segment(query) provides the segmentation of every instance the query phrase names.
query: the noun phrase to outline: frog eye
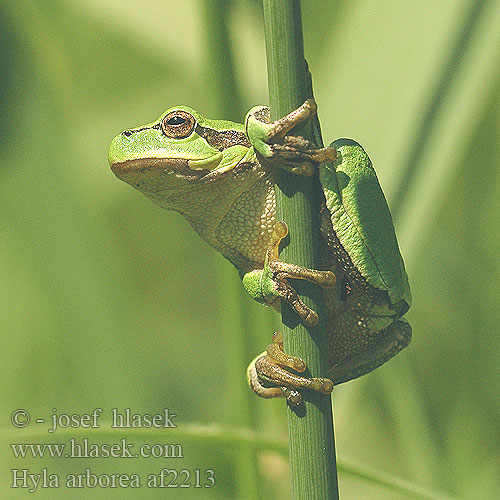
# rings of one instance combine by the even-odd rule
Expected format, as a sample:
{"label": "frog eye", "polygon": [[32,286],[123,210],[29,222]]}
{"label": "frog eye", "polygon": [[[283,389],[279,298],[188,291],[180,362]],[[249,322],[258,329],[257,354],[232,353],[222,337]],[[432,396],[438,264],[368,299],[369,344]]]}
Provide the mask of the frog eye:
{"label": "frog eye", "polygon": [[188,137],[194,129],[196,122],[192,114],[182,110],[176,110],[167,114],[163,119],[161,123],[161,127],[163,132],[167,137],[176,139]]}

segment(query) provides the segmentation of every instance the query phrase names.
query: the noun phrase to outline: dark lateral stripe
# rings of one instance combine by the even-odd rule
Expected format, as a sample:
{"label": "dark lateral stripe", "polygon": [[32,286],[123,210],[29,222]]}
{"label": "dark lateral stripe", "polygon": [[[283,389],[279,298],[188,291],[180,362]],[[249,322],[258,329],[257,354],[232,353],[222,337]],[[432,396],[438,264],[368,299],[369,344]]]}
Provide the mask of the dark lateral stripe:
{"label": "dark lateral stripe", "polygon": [[203,127],[197,124],[195,128],[195,132],[206,140],[209,145],[221,151],[231,146],[237,145],[241,145],[246,147],[250,147],[250,144],[244,132],[240,132],[235,130],[220,130],[220,131],[207,127]]}
{"label": "dark lateral stripe", "polygon": [[[197,124],[195,128],[195,132],[206,140],[209,145],[221,151],[233,145],[242,145],[246,147],[250,147],[250,144],[244,132],[240,132],[235,130],[220,130],[220,131],[207,127],[202,127],[201,125]],[[133,134],[142,131],[152,129],[160,129],[161,125],[159,123],[152,126],[143,127],[136,129],[123,131],[122,134],[128,137]]]}
{"label": "dark lateral stripe", "polygon": [[134,133],[139,132],[144,130],[155,129],[160,129],[160,125],[159,123],[152,126],[147,127],[143,127],[136,129],[130,130],[126,130],[122,132],[122,135],[129,136],[133,134]]}

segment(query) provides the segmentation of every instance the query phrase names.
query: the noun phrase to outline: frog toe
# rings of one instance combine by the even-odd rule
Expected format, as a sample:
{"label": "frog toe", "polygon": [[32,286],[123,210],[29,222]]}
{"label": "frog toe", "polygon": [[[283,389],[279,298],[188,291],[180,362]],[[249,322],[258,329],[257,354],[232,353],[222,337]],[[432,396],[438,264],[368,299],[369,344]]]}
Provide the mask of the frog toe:
{"label": "frog toe", "polygon": [[314,171],[314,167],[324,162],[334,161],[337,156],[336,148],[331,146],[325,147],[319,147],[314,143],[299,135],[288,134],[293,128],[316,114],[317,106],[313,99],[308,99],[300,106],[281,119],[271,122],[269,108],[262,106],[252,108],[247,115],[245,122],[246,131],[251,143],[260,156],[282,168],[298,175],[310,176]]}
{"label": "frog toe", "polygon": [[279,249],[279,245],[283,238],[287,235],[288,231],[286,223],[282,221],[278,221],[271,237],[271,242],[267,252],[263,273],[262,288],[262,295],[271,298],[279,298],[284,300],[289,303],[305,325],[310,326],[315,326],[318,322],[319,318],[316,312],[308,307],[301,299],[295,289],[288,283],[287,279],[299,279],[311,282],[325,288],[331,287],[335,282],[335,275],[330,271],[321,271],[302,267],[284,262],[278,258]]}
{"label": "frog toe", "polygon": [[283,350],[282,335],[277,331],[273,337],[273,343],[267,347],[266,352],[256,358],[251,364],[248,370],[248,379],[250,386],[259,396],[268,398],[284,396],[291,405],[299,405],[302,399],[301,390],[306,389],[316,391],[322,394],[330,394],[333,389],[333,382],[327,378],[307,377],[295,374],[290,371],[302,372],[306,371],[306,364],[301,358],[287,355]]}

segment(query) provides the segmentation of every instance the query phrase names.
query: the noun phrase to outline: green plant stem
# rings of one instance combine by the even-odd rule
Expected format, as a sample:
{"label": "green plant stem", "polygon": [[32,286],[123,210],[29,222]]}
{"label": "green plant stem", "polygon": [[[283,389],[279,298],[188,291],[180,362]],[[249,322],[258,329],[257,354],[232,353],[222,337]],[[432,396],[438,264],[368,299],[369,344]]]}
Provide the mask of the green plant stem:
{"label": "green plant stem", "polygon": [[[301,500],[338,499],[338,493],[331,400],[329,396],[305,392],[303,404],[297,408],[288,407],[288,419],[292,498]],[[299,0],[263,0],[271,118],[276,119],[296,108],[307,98],[311,97],[303,51],[302,25]],[[283,250],[281,257],[285,261],[311,268],[319,268],[320,238],[317,219],[319,186],[317,177],[306,178],[292,175],[278,168],[275,174],[278,219],[286,222],[289,228],[289,243]],[[308,329],[297,321],[297,315],[284,303],[282,311],[284,346],[286,352],[304,358],[312,376],[320,376],[328,371],[327,344],[322,321],[316,327]],[[306,303],[323,317],[323,300],[321,290],[316,286],[302,282],[293,282]],[[301,133],[307,135],[305,128]]]}

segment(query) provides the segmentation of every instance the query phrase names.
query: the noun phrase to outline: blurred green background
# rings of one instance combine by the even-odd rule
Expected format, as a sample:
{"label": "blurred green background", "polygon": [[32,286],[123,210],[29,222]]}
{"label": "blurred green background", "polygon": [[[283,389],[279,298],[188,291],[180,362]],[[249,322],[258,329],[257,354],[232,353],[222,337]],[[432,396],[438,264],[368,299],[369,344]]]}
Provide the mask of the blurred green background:
{"label": "blurred green background", "polygon": [[[243,499],[289,499],[284,401],[260,401],[245,386],[244,371],[248,361],[265,346],[278,322],[277,314],[254,303],[242,293],[236,271],[194,233],[179,215],[163,211],[113,176],[107,165],[107,148],[115,133],[154,120],[166,107],[186,103],[208,117],[242,120],[250,106],[267,103],[267,80],[260,1],[0,0],[0,183],[0,255],[1,409],[0,498],[29,498],[28,489],[12,489],[13,468],[59,475],[61,488],[37,488],[34,499],[154,499],[158,498]],[[325,141],[344,136],[358,139],[370,154],[394,214],[396,227],[415,299],[408,315],[415,336],[410,347],[389,363],[365,377],[335,389],[333,401],[342,499],[385,499],[428,498],[423,492],[434,492],[434,498],[492,499],[500,497],[500,370],[500,278],[500,2],[494,0],[354,1],[302,0],[305,51],[313,77]],[[10,443],[67,443],[70,437],[101,443],[177,443],[182,445],[184,458],[112,459],[14,459]],[[146,477],[163,469],[215,470],[216,485],[211,488],[146,488]],[[176,429],[108,429],[111,408],[129,408],[135,413],[175,412]],[[65,475],[83,473],[89,467],[94,474],[139,473],[143,488],[63,488]],[[98,407],[104,409],[100,429],[67,429],[50,435],[36,417],[49,421],[52,414],[88,414]],[[33,422],[23,430],[10,424],[11,412],[19,407],[29,411]],[[394,485],[406,482],[419,495],[406,495]]]}

